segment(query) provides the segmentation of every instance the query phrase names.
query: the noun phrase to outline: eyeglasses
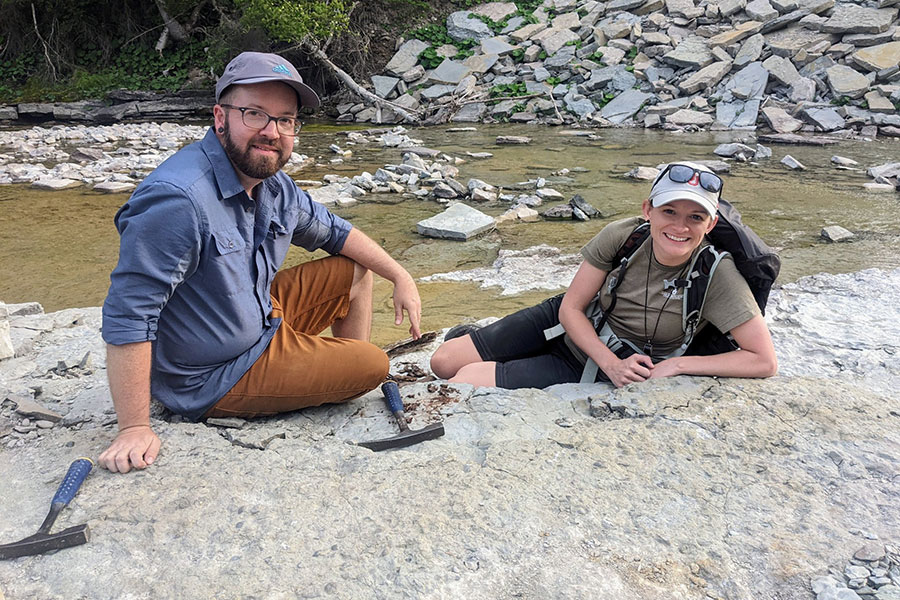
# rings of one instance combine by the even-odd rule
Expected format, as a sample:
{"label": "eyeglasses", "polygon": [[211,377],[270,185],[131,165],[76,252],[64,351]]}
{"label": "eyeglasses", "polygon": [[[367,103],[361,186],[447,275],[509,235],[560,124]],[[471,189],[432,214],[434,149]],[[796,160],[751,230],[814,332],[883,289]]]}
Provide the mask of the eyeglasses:
{"label": "eyeglasses", "polygon": [[656,179],[654,186],[666,175],[675,183],[688,183],[697,175],[701,187],[710,192],[720,195],[724,184],[722,179],[717,175],[711,172],[696,169],[687,165],[674,163],[668,165],[660,174]]}
{"label": "eyeglasses", "polygon": [[293,117],[274,117],[261,110],[248,107],[241,107],[228,104],[220,104],[220,106],[241,111],[242,120],[243,124],[248,128],[260,130],[266,128],[271,121],[275,121],[277,130],[280,135],[289,136],[294,136],[298,134],[302,127],[302,122]]}

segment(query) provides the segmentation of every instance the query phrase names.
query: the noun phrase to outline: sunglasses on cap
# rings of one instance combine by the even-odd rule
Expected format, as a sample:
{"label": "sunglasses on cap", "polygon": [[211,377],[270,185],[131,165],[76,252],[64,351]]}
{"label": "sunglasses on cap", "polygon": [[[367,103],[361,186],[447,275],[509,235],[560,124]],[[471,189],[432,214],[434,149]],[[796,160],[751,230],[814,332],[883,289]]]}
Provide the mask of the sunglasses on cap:
{"label": "sunglasses on cap", "polygon": [[707,191],[721,196],[721,192],[724,184],[722,179],[714,173],[708,171],[700,170],[684,164],[673,163],[666,166],[657,178],[655,183],[658,183],[666,174],[670,180],[676,183],[689,183],[696,174],[700,186]]}

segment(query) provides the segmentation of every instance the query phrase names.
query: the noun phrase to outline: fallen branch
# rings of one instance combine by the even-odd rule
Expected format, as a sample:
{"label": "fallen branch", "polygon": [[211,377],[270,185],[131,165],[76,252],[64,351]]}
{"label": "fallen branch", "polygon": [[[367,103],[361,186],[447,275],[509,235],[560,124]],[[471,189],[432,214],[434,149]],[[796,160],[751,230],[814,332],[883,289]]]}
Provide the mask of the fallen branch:
{"label": "fallen branch", "polygon": [[57,78],[56,70],[49,53],[49,47],[47,43],[42,37],[38,28],[34,4],[30,4],[33,20],[35,33],[42,45],[47,64],[50,69],[51,75],[51,80],[55,82]]}
{"label": "fallen branch", "polygon": [[319,48],[306,45],[306,48],[312,53],[314,57],[335,74],[352,92],[365,99],[375,104],[380,108],[387,108],[395,112],[408,123],[418,123],[421,119],[417,112],[410,112],[406,109],[394,103],[381,98],[367,90],[354,81],[352,77],[333,63],[325,53]]}

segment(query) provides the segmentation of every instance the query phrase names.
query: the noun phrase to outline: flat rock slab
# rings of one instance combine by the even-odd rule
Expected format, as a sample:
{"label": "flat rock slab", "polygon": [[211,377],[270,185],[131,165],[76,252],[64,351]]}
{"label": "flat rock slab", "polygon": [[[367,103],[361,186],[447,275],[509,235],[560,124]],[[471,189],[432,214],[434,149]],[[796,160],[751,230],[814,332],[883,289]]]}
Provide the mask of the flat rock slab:
{"label": "flat rock slab", "polygon": [[470,16],[470,11],[458,11],[448,15],[446,23],[448,35],[455,40],[459,41],[470,40],[480,41],[488,38],[493,37],[493,33],[486,23],[477,18]]}
{"label": "flat rock slab", "polygon": [[835,225],[823,228],[821,232],[821,237],[830,242],[841,242],[849,240],[854,237],[854,234],[848,230],[840,226]]}
{"label": "flat rock slab", "polygon": [[853,62],[865,69],[869,71],[879,71],[893,67],[900,64],[900,41],[895,41],[858,50],[851,55]]}
{"label": "flat rock slab", "polygon": [[465,77],[471,73],[471,68],[459,62],[451,60],[445,60],[428,74],[429,80],[435,82],[456,85]]}
{"label": "flat rock slab", "polygon": [[630,118],[641,109],[642,106],[653,97],[652,94],[646,93],[636,89],[631,89],[625,91],[617,96],[603,107],[600,113],[602,117],[615,124],[619,124]]}
{"label": "flat rock slab", "polygon": [[532,140],[531,138],[524,136],[497,136],[495,140],[496,144],[502,144],[506,145],[511,144],[529,144]]}
{"label": "flat rock slab", "polygon": [[845,34],[852,33],[878,33],[886,31],[897,17],[897,8],[876,9],[863,7],[850,3],[840,3],[835,5],[832,15],[821,27],[822,31]]}
{"label": "flat rock slab", "polygon": [[868,78],[851,67],[844,65],[836,65],[826,70],[829,85],[836,96],[846,96],[854,99],[862,96],[869,90],[869,83]]}
{"label": "flat rock slab", "polygon": [[462,203],[457,203],[449,206],[443,213],[418,222],[416,226],[418,234],[429,237],[466,241],[495,227],[495,222],[494,218]]}
{"label": "flat rock slab", "polygon": [[31,184],[31,188],[55,191],[81,186],[82,182],[70,179],[66,179],[39,179]]}
{"label": "flat rock slab", "polygon": [[93,186],[92,190],[106,193],[125,193],[133,191],[136,186],[134,183],[109,181],[111,182],[102,182]]}
{"label": "flat rock slab", "polygon": [[[900,312],[891,299],[900,291],[900,271],[868,270],[853,274],[809,277],[773,290],[767,313],[782,373],[769,380],[690,377],[656,379],[616,389],[606,384],[554,386],[545,390],[478,389],[439,381],[403,384],[401,392],[413,430],[440,419],[447,435],[406,449],[374,453],[353,443],[390,436],[397,431],[378,390],[346,403],[250,421],[239,431],[171,420],[155,409],[152,422],[164,445],[152,468],[122,476],[95,469],[61,517],[60,526],[89,522],[93,536],[88,544],[41,556],[0,562],[1,593],[8,599],[204,598],[638,598],[645,600],[719,598],[810,598],[810,580],[848,559],[865,542],[856,530],[875,530],[884,541],[900,538],[900,515],[893,510],[900,492],[896,390],[900,384]],[[44,316],[53,325],[28,356],[0,363],[0,377],[20,388],[40,381],[45,396],[89,420],[42,431],[42,439],[0,453],[0,540],[30,536],[73,457],[98,455],[116,435],[108,421],[109,394],[102,368],[86,380],[23,375],[52,362],[63,338],[75,338],[101,349],[99,308]],[[392,372],[425,369],[437,342],[392,360]],[[78,318],[91,322],[79,332],[70,325]],[[535,256],[520,271],[534,275]],[[57,395],[58,385],[78,385]],[[572,274],[582,258],[573,254]],[[266,565],[248,573],[247,564]]]}
{"label": "flat rock slab", "polygon": [[707,40],[698,36],[690,36],[677,45],[675,49],[667,53],[663,56],[663,60],[669,63],[684,67],[691,67],[697,69],[701,68],[713,62],[715,58],[710,49]]}
{"label": "flat rock slab", "polygon": [[774,134],[762,134],[758,136],[759,141],[778,144],[786,144],[803,145],[822,146],[831,145],[840,143],[840,140],[817,136],[812,136],[789,133],[778,133]]}
{"label": "flat rock slab", "polygon": [[401,76],[415,67],[419,56],[424,50],[430,47],[430,43],[417,39],[413,39],[404,43],[388,63],[385,67],[385,71],[397,76]]}
{"label": "flat rock slab", "polygon": [[496,23],[500,23],[510,16],[515,14],[518,10],[517,6],[512,2],[491,2],[475,7],[471,12],[488,18]]}

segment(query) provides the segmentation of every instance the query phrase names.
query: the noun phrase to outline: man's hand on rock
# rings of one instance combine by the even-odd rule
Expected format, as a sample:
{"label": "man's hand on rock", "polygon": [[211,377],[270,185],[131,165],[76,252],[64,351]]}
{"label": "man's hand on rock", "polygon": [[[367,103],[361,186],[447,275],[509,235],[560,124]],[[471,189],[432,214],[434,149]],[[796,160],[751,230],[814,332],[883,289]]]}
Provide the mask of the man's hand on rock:
{"label": "man's hand on rock", "polygon": [[122,428],[111,445],[100,455],[99,460],[100,465],[112,472],[127,473],[132,468],[143,469],[152,464],[158,455],[161,443],[158,437],[149,425],[137,425]]}

